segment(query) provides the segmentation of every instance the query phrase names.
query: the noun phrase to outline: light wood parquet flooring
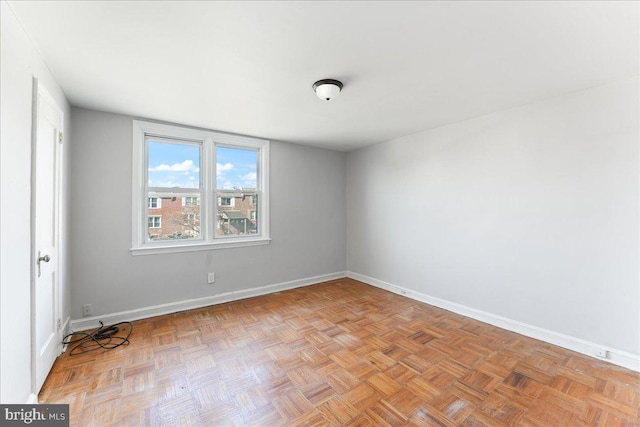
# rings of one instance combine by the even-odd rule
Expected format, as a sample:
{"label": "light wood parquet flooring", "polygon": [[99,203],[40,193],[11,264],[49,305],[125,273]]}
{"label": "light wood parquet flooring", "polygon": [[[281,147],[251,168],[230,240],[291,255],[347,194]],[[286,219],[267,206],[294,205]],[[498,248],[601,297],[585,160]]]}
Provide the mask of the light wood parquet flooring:
{"label": "light wood parquet flooring", "polygon": [[39,396],[40,403],[70,403],[71,426],[423,426],[597,426],[639,425],[640,383],[639,374],[348,279],[343,279],[268,295],[134,322],[130,346],[69,357],[68,351],[57,360]]}

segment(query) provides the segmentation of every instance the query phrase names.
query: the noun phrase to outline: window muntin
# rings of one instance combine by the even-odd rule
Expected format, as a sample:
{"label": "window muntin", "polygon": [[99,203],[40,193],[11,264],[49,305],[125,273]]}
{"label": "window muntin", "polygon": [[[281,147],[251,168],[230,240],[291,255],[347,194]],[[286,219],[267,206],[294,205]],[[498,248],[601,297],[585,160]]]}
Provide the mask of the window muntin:
{"label": "window muntin", "polygon": [[[269,242],[268,211],[268,163],[269,143],[265,140],[138,121],[134,121],[134,220],[132,250],[133,254],[163,253],[175,251],[179,252],[212,248],[265,244]],[[160,224],[148,222],[151,216],[162,216]]]}

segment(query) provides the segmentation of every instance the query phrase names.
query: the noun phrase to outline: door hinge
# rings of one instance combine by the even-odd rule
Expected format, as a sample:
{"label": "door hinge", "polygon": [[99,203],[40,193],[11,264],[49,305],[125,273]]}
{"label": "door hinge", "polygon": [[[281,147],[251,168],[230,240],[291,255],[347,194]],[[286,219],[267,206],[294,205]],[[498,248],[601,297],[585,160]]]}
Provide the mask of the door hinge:
{"label": "door hinge", "polygon": [[62,143],[63,141],[64,136],[63,132],[59,132],[59,143]]}
{"label": "door hinge", "polygon": [[62,327],[62,323],[60,318],[58,319],[57,320],[57,330],[60,330]]}

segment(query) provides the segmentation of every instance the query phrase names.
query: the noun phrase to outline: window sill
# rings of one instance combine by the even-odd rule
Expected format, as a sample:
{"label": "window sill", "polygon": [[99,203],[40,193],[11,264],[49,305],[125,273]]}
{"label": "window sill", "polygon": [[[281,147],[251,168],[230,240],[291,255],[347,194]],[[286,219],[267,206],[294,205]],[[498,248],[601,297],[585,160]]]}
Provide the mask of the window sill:
{"label": "window sill", "polygon": [[224,239],[220,241],[212,242],[203,242],[177,245],[157,244],[150,244],[143,247],[139,247],[131,248],[130,251],[133,256],[148,255],[191,252],[233,248],[255,246],[268,245],[272,239],[269,238],[235,239]]}

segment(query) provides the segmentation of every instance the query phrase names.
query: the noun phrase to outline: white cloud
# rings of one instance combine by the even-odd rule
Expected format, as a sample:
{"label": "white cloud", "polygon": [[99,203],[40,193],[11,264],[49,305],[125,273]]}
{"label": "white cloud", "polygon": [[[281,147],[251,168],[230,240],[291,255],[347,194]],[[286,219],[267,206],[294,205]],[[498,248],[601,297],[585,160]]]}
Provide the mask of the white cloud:
{"label": "white cloud", "polygon": [[257,176],[256,172],[250,172],[246,174],[241,176],[240,178],[245,181],[255,182],[257,177]]}
{"label": "white cloud", "polygon": [[168,188],[176,187],[180,186],[176,183],[172,181],[159,181],[155,183],[156,188],[157,187],[161,187]]}
{"label": "white cloud", "polygon": [[228,189],[226,190],[232,189],[234,188],[233,184],[230,182],[228,181],[223,184],[223,189]]}
{"label": "white cloud", "polygon": [[239,177],[243,181],[241,185],[245,188],[255,188],[256,186],[256,180],[257,176],[256,172],[250,172],[246,174]]}
{"label": "white cloud", "polygon": [[161,164],[155,167],[150,167],[148,171],[155,172],[165,171],[176,172],[198,172],[199,168],[194,165],[192,160],[186,160],[180,163],[175,163],[171,165]]}
{"label": "white cloud", "polygon": [[216,165],[216,175],[219,176],[223,174],[223,172],[225,172],[233,169],[234,168],[233,164],[229,163],[224,164],[218,163]]}
{"label": "white cloud", "polygon": [[171,188],[198,188],[198,183],[194,182],[181,181],[175,182],[177,181],[168,180],[170,181],[159,181],[155,183],[154,187]]}

